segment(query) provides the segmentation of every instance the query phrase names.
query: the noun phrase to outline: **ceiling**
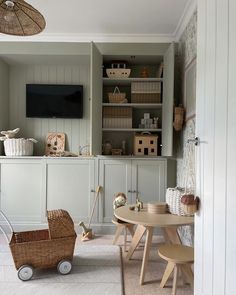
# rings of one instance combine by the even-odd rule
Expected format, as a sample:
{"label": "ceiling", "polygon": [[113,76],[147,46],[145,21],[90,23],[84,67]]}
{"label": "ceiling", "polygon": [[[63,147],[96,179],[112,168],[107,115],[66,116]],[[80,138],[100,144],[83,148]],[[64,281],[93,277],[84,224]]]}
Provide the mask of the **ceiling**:
{"label": "ceiling", "polygon": [[[78,38],[94,40],[99,38],[106,41],[113,38],[127,37],[129,42],[134,40],[132,38],[144,37],[155,38],[162,38],[162,41],[169,41],[175,37],[177,31],[181,24],[186,13],[196,0],[110,0],[89,0],[85,1],[79,0],[72,0],[68,1],[60,0],[28,0],[27,2],[31,4],[43,14],[47,23],[46,28],[41,34],[30,37],[22,37],[26,40],[32,39],[33,40],[51,38],[61,38],[74,40]],[[0,40],[20,38],[18,37],[6,36],[2,34]]]}

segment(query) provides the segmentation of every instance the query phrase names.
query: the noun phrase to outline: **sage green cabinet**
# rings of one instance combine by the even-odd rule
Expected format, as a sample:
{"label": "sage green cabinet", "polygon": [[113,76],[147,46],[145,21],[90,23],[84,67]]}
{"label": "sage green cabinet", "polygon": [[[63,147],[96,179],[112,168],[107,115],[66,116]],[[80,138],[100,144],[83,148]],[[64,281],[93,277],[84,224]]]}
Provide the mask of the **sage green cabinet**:
{"label": "sage green cabinet", "polygon": [[75,222],[83,221],[87,223],[92,203],[94,196],[94,180],[95,182],[94,173],[94,160],[66,160],[66,162],[62,160],[55,160],[47,163],[47,177],[46,181],[47,185],[46,192],[47,199],[46,200],[46,206],[47,210],[59,209],[61,208],[67,210],[70,214]]}
{"label": "sage green cabinet", "polygon": [[11,222],[26,223],[40,223],[42,218],[43,204],[44,200],[43,189],[43,168],[40,161],[31,161],[13,160],[9,160],[0,164],[1,186],[1,190],[0,209],[4,212]]}
{"label": "sage green cabinet", "polygon": [[[118,158],[116,159],[109,159],[99,160],[99,183],[103,188],[102,196],[100,204],[99,218],[100,222],[111,222],[113,215],[113,207],[112,205],[114,197],[118,192],[122,192],[126,194],[128,203],[130,204],[135,203],[137,194],[144,203],[155,201],[165,201],[165,194],[167,186],[168,168],[168,160],[164,158],[156,159],[126,159]],[[168,181],[168,185],[175,183],[174,174],[173,172],[173,177]]]}

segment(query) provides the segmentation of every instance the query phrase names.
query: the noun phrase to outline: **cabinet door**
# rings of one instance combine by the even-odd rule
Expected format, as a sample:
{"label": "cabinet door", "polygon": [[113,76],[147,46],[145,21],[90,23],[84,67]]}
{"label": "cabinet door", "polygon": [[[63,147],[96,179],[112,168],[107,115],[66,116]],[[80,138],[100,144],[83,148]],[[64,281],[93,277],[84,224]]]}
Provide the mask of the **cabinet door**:
{"label": "cabinet door", "polygon": [[11,222],[22,222],[26,223],[35,222],[41,222],[42,194],[42,189],[43,169],[41,163],[29,162],[25,163],[15,160],[17,161],[6,163],[1,163],[1,210],[4,212]]}
{"label": "cabinet door", "polygon": [[132,160],[132,187],[133,191],[135,191],[132,195],[132,202],[135,202],[136,194],[137,193],[142,201],[145,203],[152,201],[165,201],[166,179],[166,160],[164,159],[162,160]]}
{"label": "cabinet door", "polygon": [[162,156],[172,156],[173,150],[173,115],[174,93],[174,62],[175,48],[173,42],[169,47],[164,56],[164,61],[163,84],[163,107],[162,112],[163,110],[162,117]]}
{"label": "cabinet door", "polygon": [[102,56],[93,42],[91,44],[90,67],[90,125],[90,140],[91,144],[90,153],[94,155],[98,155],[101,154],[102,144]]}
{"label": "cabinet door", "polygon": [[66,164],[64,160],[47,164],[47,210],[58,209],[64,209],[68,211],[75,221],[84,220],[82,221],[88,222],[89,214],[94,193],[90,191],[94,189],[94,160],[81,160],[77,162],[73,163],[73,160],[66,162]]}
{"label": "cabinet door", "polygon": [[103,189],[103,194],[101,199],[102,201],[100,204],[100,222],[111,222],[113,215],[113,203],[114,197],[118,192],[122,192],[126,194],[129,204],[131,201],[131,194],[127,191],[131,191],[131,160],[99,160],[99,183]]}

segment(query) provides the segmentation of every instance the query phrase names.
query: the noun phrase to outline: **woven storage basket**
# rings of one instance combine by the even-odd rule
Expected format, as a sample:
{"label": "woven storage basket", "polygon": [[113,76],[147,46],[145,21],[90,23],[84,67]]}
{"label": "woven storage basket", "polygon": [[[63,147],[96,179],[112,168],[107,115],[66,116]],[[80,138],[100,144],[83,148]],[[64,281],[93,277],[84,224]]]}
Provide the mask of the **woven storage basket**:
{"label": "woven storage basket", "polygon": [[7,139],[4,141],[4,145],[5,155],[8,156],[29,156],[33,155],[33,143],[32,139],[17,138],[9,138],[11,139]]}
{"label": "woven storage basket", "polygon": [[28,264],[35,268],[49,268],[57,266],[60,261],[64,259],[72,261],[73,257],[76,235],[73,222],[71,218],[67,212],[63,210],[54,210],[52,211],[48,211],[49,230],[47,229],[33,231],[19,232],[13,233],[9,246],[11,250],[16,269],[19,269],[23,265]]}
{"label": "woven storage basket", "polygon": [[109,102],[112,103],[121,103],[125,100],[126,96],[126,93],[121,93],[118,87],[116,86],[112,94],[110,91],[108,94]]}
{"label": "woven storage basket", "polygon": [[181,203],[181,199],[184,194],[186,194],[185,191],[185,189],[177,187],[175,188],[168,188],[166,192],[166,202],[168,205],[168,209],[171,214],[181,215],[184,216],[188,215],[192,215],[191,213],[187,213],[185,212]]}
{"label": "woven storage basket", "polygon": [[131,103],[161,103],[161,94],[159,93],[132,93],[131,96]]}
{"label": "woven storage basket", "polygon": [[161,101],[161,83],[157,81],[158,82],[132,82],[131,85],[131,103],[160,103]]}
{"label": "woven storage basket", "polygon": [[132,108],[128,107],[104,107],[103,110],[103,128],[132,128]]}

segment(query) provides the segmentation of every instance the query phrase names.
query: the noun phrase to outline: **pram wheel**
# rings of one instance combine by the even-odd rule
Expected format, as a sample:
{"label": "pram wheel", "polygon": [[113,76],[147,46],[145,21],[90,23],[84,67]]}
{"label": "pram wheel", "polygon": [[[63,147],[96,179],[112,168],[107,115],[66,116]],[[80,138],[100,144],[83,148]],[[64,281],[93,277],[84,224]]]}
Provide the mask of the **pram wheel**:
{"label": "pram wheel", "polygon": [[18,270],[18,278],[23,281],[27,281],[31,279],[33,275],[34,271],[32,267],[29,265],[22,265]]}
{"label": "pram wheel", "polygon": [[70,272],[72,268],[72,263],[68,260],[62,260],[58,263],[57,268],[58,272],[63,275],[65,275],[69,273],[70,273]]}

